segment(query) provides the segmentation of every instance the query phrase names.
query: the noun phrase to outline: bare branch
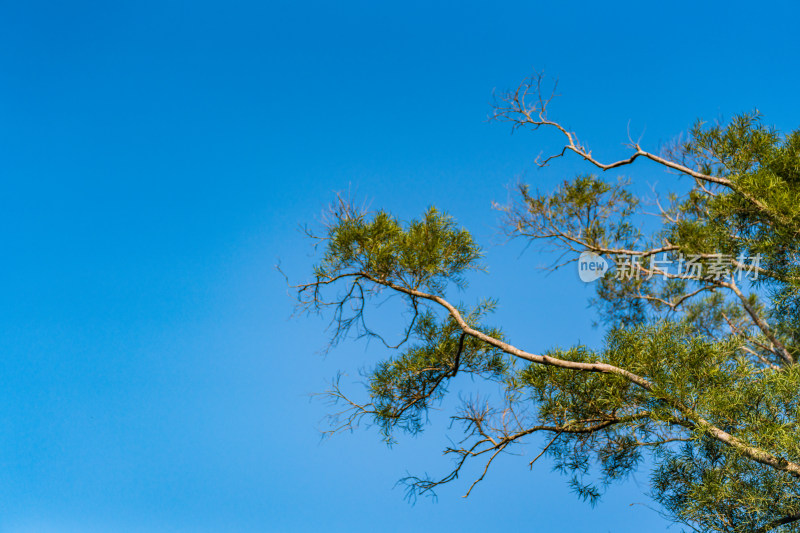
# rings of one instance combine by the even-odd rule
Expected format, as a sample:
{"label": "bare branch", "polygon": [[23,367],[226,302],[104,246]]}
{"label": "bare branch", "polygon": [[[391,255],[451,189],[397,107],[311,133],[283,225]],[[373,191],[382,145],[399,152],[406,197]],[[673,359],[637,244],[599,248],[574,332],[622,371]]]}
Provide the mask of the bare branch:
{"label": "bare branch", "polygon": [[[567,143],[560,153],[547,158],[538,164],[544,167],[553,159],[563,156],[568,150],[573,152],[603,171],[609,170],[631,164],[639,157],[647,158],[663,166],[703,181],[727,187],[732,187],[731,181],[725,178],[705,174],[673,161],[668,160],[642,149],[638,143],[631,143],[635,151],[630,157],[609,163],[603,163],[593,157],[590,150],[580,143],[576,134],[558,123],[549,119],[547,108],[554,95],[555,87],[549,97],[544,98],[542,93],[543,75],[538,74],[526,80],[514,91],[503,95],[495,103],[495,109],[492,119],[510,121],[515,129],[525,126],[537,129],[543,126],[555,129],[565,137]],[[535,101],[531,104],[530,97],[533,93]]]}

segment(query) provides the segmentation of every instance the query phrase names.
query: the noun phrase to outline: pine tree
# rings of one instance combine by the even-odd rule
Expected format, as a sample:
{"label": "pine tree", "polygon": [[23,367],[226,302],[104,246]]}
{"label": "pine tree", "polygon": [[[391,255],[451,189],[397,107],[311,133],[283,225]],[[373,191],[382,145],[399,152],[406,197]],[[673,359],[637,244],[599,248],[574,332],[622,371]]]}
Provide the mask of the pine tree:
{"label": "pine tree", "polygon": [[670,518],[695,530],[732,532],[800,531],[800,277],[800,129],[785,135],[763,124],[758,113],[741,114],[725,124],[696,123],[685,140],[656,155],[632,142],[628,159],[603,164],[579,141],[576,134],[547,117],[551,97],[543,92],[543,78],[537,75],[495,101],[494,119],[511,122],[513,128],[552,129],[564,136],[564,150],[539,162],[545,166],[570,153],[601,172],[649,159],[674,174],[688,177],[691,185],[658,202],[657,223],[641,223],[646,211],[630,182],[583,174],[544,194],[521,184],[511,205],[499,206],[509,236],[560,249],[567,259],[553,268],[576,262],[582,252],[592,252],[617,266],[599,280],[593,304],[608,331],[601,350],[580,346],[537,353],[520,348],[487,322],[497,302],[489,299],[470,306],[447,299],[481,263],[481,246],[448,215],[431,208],[420,219],[404,223],[385,211],[367,212],[340,198],[320,239],[324,253],[315,267],[312,282],[296,287],[301,309],[329,314],[334,325],[332,344],[354,335],[383,339],[369,327],[363,313],[378,295],[395,294],[408,306],[403,340],[367,374],[368,403],[350,400],[335,381],[329,395],[345,407],[333,420],[332,431],[350,428],[365,420],[375,425],[388,443],[398,430],[413,433],[423,430],[428,409],[441,403],[451,379],[463,373],[490,382],[504,391],[497,404],[466,400],[451,418],[463,426],[465,440],[445,450],[455,460],[453,470],[439,478],[405,478],[411,495],[431,493],[438,485],[455,480],[466,461],[484,461],[483,475],[497,456],[530,442],[527,437],[543,435],[537,457],[549,455],[580,497],[594,503],[610,483],[645,465],[651,469],[651,496]]}

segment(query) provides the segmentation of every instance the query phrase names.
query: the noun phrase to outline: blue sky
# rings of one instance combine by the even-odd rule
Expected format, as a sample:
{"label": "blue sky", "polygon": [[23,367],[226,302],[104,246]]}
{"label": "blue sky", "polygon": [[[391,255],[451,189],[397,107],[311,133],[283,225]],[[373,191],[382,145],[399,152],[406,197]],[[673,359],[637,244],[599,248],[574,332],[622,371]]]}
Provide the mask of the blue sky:
{"label": "blue sky", "polygon": [[[638,3],[304,2],[0,2],[0,236],[2,240],[0,319],[0,532],[398,531],[403,530],[664,531],[668,524],[646,505],[647,472],[612,490],[596,509],[579,502],[545,462],[528,471],[525,457],[505,457],[466,501],[466,478],[442,490],[438,501],[407,505],[393,483],[406,473],[445,471],[446,420],[438,413],[425,434],[387,449],[375,432],[363,431],[320,442],[318,430],[327,407],[307,396],[323,389],[338,369],[353,372],[383,354],[373,346],[348,342],[324,357],[324,321],[314,318],[290,318],[293,303],[274,265],[279,261],[294,282],[306,280],[314,257],[297,226],[315,222],[336,191],[349,190],[407,220],[433,204],[454,214],[486,247],[490,275],[475,277],[464,300],[496,295],[502,304],[496,318],[514,342],[533,351],[601,339],[586,303],[592,292],[570,271],[546,276],[535,268],[544,258],[515,244],[501,246],[491,201],[507,199],[507,186],[522,178],[544,189],[587,168],[571,158],[537,171],[533,158],[559,146],[550,135],[511,134],[507,125],[485,122],[493,89],[510,89],[536,68],[561,79],[552,114],[577,131],[599,157],[622,156],[628,129],[652,150],[685,130],[697,118],[716,119],[758,107],[768,121],[786,130],[799,124],[796,22],[800,10],[789,3]],[[668,187],[675,178],[645,164],[625,171],[638,183]]]}

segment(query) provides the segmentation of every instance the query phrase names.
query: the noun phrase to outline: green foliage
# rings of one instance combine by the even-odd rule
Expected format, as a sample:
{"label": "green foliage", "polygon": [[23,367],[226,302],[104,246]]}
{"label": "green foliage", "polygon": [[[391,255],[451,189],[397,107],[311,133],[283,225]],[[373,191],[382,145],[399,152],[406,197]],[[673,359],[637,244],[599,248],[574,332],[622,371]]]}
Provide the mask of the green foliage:
{"label": "green foliage", "polygon": [[[368,376],[373,421],[381,430],[386,440],[391,442],[393,429],[398,428],[412,434],[422,431],[428,409],[441,401],[447,391],[447,382],[458,373],[470,374],[492,380],[501,380],[509,368],[508,356],[488,345],[473,338],[460,339],[461,329],[450,317],[441,322],[430,310],[420,316],[416,322],[414,334],[419,341],[406,349],[397,357],[380,362]],[[481,318],[494,307],[494,302],[484,302],[469,313],[463,313],[471,325],[478,326]],[[488,332],[497,338],[502,338],[499,331],[487,327]]]}
{"label": "green foliage", "polygon": [[524,205],[521,209],[506,208],[509,225],[517,234],[536,239],[554,239],[564,245],[570,245],[569,235],[580,235],[582,239],[594,246],[609,247],[625,247],[635,243],[640,236],[640,232],[631,220],[640,202],[627,188],[628,183],[622,180],[612,185],[591,175],[584,175],[563,183],[557,190],[550,194],[531,194],[529,185],[521,184],[518,190]]}
{"label": "green foliage", "polygon": [[453,219],[431,207],[420,220],[412,221],[404,228],[397,219],[382,210],[369,218],[363,213],[340,213],[335,222],[329,229],[326,252],[321,263],[315,270],[316,279],[331,278],[341,273],[351,271],[361,271],[381,280],[400,284],[413,288],[422,288],[438,293],[442,292],[448,281],[463,287],[465,271],[476,268],[481,252],[466,229],[458,229]]}
{"label": "green foliage", "polygon": [[[455,457],[454,471],[438,480],[410,478],[411,490],[423,493],[456,479],[464,462],[482,457],[491,460],[534,435],[545,435],[543,451],[567,477],[578,497],[595,505],[610,486],[646,464],[652,467],[651,495],[667,516],[696,530],[733,532],[800,531],[800,367],[800,160],[800,130],[785,135],[761,124],[758,114],[739,115],[726,125],[695,124],[687,141],[671,152],[670,166],[692,176],[692,184],[658,202],[656,221],[645,222],[643,203],[628,180],[608,181],[588,174],[569,180],[550,193],[533,192],[522,184],[516,201],[503,209],[508,234],[566,254],[553,268],[572,263],[583,250],[591,250],[618,264],[622,255],[635,255],[640,266],[633,279],[609,275],[599,280],[593,305],[608,331],[601,349],[578,346],[535,355],[508,344],[499,330],[483,324],[496,305],[491,299],[471,308],[445,300],[450,285],[464,290],[468,271],[479,269],[480,247],[453,219],[431,207],[421,219],[404,224],[385,212],[359,213],[348,207],[336,209],[325,239],[325,253],[315,270],[315,282],[299,287],[302,302],[310,309],[334,308],[335,340],[360,323],[361,333],[374,335],[362,316],[368,296],[386,290],[403,298],[409,309],[406,333],[395,354],[378,363],[366,374],[369,402],[353,402],[336,386],[331,395],[347,407],[338,429],[350,429],[365,417],[392,443],[397,430],[415,434],[426,428],[428,409],[439,406],[459,373],[489,381],[503,390],[502,400],[491,405],[468,399],[452,419],[464,427],[464,439],[444,452]],[[695,254],[706,271],[720,258],[760,257],[757,281],[748,283],[729,272],[696,276],[667,275],[657,269],[659,257],[674,260]],[[516,111],[515,125],[553,125],[524,110],[502,108],[505,119]],[[594,159],[568,136],[572,151]],[[332,286],[340,287],[337,297],[327,299],[322,293]]]}

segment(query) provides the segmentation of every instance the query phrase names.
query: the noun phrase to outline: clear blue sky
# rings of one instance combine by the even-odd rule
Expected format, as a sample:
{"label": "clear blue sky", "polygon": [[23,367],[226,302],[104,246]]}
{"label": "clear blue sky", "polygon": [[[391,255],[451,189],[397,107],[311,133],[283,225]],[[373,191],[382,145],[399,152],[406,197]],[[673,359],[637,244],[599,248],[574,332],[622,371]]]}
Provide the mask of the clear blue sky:
{"label": "clear blue sky", "polygon": [[[698,117],[714,119],[757,107],[783,129],[799,126],[797,7],[746,3],[473,2],[210,2],[206,1],[52,2],[0,2],[0,420],[0,533],[135,532],[404,531],[427,530],[618,532],[665,531],[666,523],[645,506],[646,473],[612,490],[595,510],[579,502],[545,462],[528,471],[526,457],[505,457],[465,502],[466,479],[441,491],[438,503],[406,504],[393,484],[408,471],[442,473],[450,464],[438,454],[447,443],[441,416],[419,439],[403,439],[391,451],[369,430],[320,443],[317,429],[327,406],[309,400],[340,368],[352,372],[381,354],[360,344],[347,344],[323,358],[323,321],[289,318],[293,303],[273,266],[279,259],[295,282],[306,279],[313,257],[297,225],[315,221],[335,191],[349,189],[407,219],[433,203],[451,212],[486,245],[491,276],[477,277],[465,299],[496,295],[502,306],[496,317],[514,342],[536,352],[558,344],[599,341],[586,300],[592,293],[570,273],[545,276],[534,268],[541,260],[533,250],[498,245],[492,200],[506,200],[506,186],[521,177],[545,188],[586,168],[572,158],[537,172],[532,159],[558,144],[549,135],[510,134],[507,125],[486,123],[492,89],[511,88],[536,68],[561,78],[553,115],[577,130],[599,156],[622,156],[628,128],[651,149],[683,131]],[[644,164],[628,172],[638,183],[668,183],[672,178]]]}

